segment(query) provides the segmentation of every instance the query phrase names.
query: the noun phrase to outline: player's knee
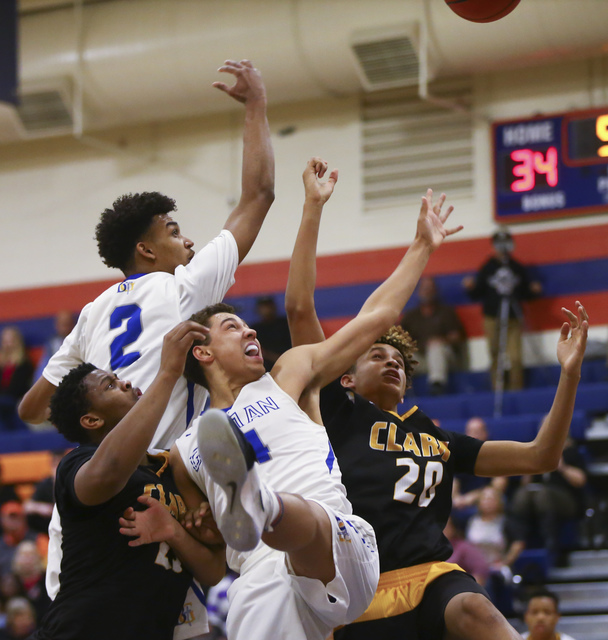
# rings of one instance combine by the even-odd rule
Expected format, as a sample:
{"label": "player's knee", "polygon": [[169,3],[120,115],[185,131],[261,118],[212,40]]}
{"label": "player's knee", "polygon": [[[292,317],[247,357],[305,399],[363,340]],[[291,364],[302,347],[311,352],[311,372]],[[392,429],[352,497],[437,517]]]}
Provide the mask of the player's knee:
{"label": "player's knee", "polygon": [[479,593],[461,593],[460,608],[463,623],[468,626],[473,626],[482,625],[488,628],[495,628],[495,625],[502,623],[504,619],[500,613],[487,597]]}

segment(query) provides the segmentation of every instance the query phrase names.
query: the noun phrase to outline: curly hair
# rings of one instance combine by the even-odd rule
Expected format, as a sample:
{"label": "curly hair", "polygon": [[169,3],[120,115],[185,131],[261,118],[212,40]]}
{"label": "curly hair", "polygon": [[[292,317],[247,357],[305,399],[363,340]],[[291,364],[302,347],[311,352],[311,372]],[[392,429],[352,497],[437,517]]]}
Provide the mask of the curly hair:
{"label": "curly hair", "polygon": [[83,363],[68,372],[62,379],[50,401],[50,421],[65,438],[73,442],[84,444],[90,442],[88,431],[81,426],[80,419],[91,407],[87,396],[88,390],[84,381],[85,377],[98,368],[89,363]]}
{"label": "curly hair", "polygon": [[[184,375],[188,381],[199,385],[208,388],[208,383],[205,375],[198,361],[193,354],[193,348],[204,343],[199,340],[194,342],[187,355],[184,371]],[[206,327],[210,327],[210,319],[215,315],[221,313],[226,313],[235,314],[235,308],[228,304],[224,303],[217,303],[208,306],[192,315],[189,319]],[[206,344],[209,344],[210,339],[208,336]]]}
{"label": "curly hair", "polygon": [[111,209],[105,209],[96,228],[96,238],[99,254],[105,264],[109,267],[117,268],[125,272],[133,261],[136,244],[149,229],[155,216],[168,213],[176,210],[176,204],[174,200],[157,192],[146,192],[139,194],[127,194],[122,196],[115,201]]}
{"label": "curly hair", "polygon": [[414,355],[417,350],[416,342],[407,331],[405,331],[401,326],[393,325],[386,333],[376,340],[376,343],[380,343],[390,345],[400,352],[404,361],[404,369],[406,376],[407,384],[407,388],[411,387],[411,382],[413,373],[418,361],[414,359]]}

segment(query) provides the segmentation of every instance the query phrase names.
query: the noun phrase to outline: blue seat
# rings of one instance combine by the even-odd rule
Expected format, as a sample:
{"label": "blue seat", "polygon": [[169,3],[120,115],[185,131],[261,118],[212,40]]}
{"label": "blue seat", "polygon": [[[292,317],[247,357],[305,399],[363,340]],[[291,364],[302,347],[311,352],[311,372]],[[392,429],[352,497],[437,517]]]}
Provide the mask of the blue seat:
{"label": "blue seat", "polygon": [[533,415],[513,416],[504,416],[496,418],[487,418],[486,420],[492,440],[514,440],[524,442],[529,442],[535,438],[542,415]]}
{"label": "blue seat", "polygon": [[589,414],[603,414],[608,413],[608,382],[594,382],[590,383],[581,383],[578,388],[575,406],[577,409],[585,411]]}
{"label": "blue seat", "polygon": [[415,401],[423,412],[432,419],[463,419],[467,418],[465,401],[462,395],[457,394],[453,395],[447,395],[436,397],[428,396],[420,398]]}

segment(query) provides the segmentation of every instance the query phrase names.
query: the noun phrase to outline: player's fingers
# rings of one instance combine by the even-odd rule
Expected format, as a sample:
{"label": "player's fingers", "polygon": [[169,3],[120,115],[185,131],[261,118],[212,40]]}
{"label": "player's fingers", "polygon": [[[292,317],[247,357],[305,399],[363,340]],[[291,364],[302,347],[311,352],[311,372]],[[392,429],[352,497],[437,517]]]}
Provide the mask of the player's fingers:
{"label": "player's fingers", "polygon": [[577,316],[569,310],[564,307],[562,307],[562,311],[568,318],[570,322],[574,327],[578,326],[579,322]]}
{"label": "player's fingers", "polygon": [[139,536],[139,532],[138,534],[135,529],[124,526],[119,527],[119,531],[122,535],[131,536],[129,537]]}
{"label": "player's fingers", "polygon": [[439,198],[438,202],[437,202],[434,207],[434,211],[438,216],[440,212],[443,204],[446,198],[446,194],[442,193]]}
{"label": "player's fingers", "polygon": [[338,176],[339,172],[337,168],[332,170],[328,179],[329,182],[337,183],[338,179]]}
{"label": "player's fingers", "polygon": [[576,301],[578,311],[580,316],[583,321],[589,321],[589,317],[587,312],[585,308],[580,301]]}
{"label": "player's fingers", "polygon": [[438,215],[442,223],[444,223],[449,217],[454,210],[454,206],[450,205],[445,212],[439,212]]}
{"label": "player's fingers", "polygon": [[153,505],[159,501],[146,494],[143,494],[137,498],[138,502],[145,505],[149,507]]}
{"label": "player's fingers", "polygon": [[463,229],[464,228],[462,224],[457,227],[446,230],[446,237],[457,233]]}
{"label": "player's fingers", "polygon": [[253,63],[249,60],[248,59],[244,59],[240,61],[240,64],[249,68],[252,68],[253,70],[254,66]]}
{"label": "player's fingers", "polygon": [[229,93],[229,87],[225,83],[216,81],[212,83],[212,86],[224,92]]}

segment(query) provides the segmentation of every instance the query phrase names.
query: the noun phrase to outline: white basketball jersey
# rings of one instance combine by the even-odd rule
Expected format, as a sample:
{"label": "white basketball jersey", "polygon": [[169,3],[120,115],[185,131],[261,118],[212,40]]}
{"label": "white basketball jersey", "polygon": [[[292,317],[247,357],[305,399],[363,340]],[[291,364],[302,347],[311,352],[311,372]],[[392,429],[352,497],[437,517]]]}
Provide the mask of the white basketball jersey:
{"label": "white basketball jersey", "polygon": [[[294,493],[323,503],[344,514],[352,514],[352,508],[341,480],[341,473],[324,427],[312,421],[293,399],[278,386],[271,375],[267,373],[258,380],[247,385],[242,389],[234,404],[227,412],[240,428],[254,448],[258,461],[258,472],[261,479],[275,491]],[[180,455],[192,479],[207,496],[214,515],[226,507],[226,494],[210,480],[201,464],[196,437],[197,421],[176,442]],[[243,553],[227,548],[228,565],[238,573],[245,559],[265,546],[261,542],[255,551]]]}
{"label": "white basketball jersey", "polygon": [[[83,362],[89,362],[101,369],[112,371],[143,391],[150,385],[159,369],[163,338],[176,325],[204,307],[221,301],[234,281],[234,274],[238,264],[238,247],[231,233],[225,230],[198,253],[187,266],[178,266],[174,275],[162,271],[132,276],[108,289],[82,310],[76,326],[57,353],[52,357],[43,373],[44,377],[56,386],[71,369]],[[167,409],[151,443],[152,449],[167,449],[186,429],[192,418],[199,415],[207,395],[206,390],[181,378],[176,384]]]}

